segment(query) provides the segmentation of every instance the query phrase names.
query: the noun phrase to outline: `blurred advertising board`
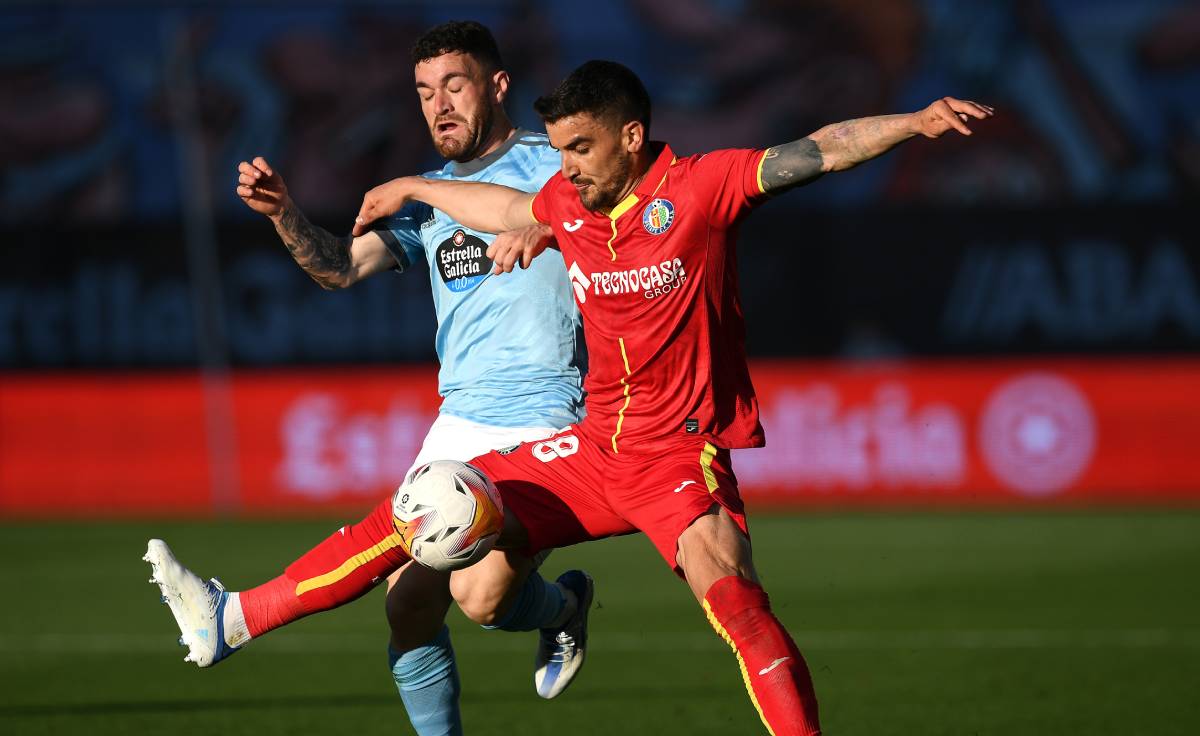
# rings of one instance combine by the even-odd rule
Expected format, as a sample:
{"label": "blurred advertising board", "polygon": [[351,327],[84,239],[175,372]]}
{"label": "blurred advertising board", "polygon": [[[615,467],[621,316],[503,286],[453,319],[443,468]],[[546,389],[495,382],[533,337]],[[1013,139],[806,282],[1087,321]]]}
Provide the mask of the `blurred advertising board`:
{"label": "blurred advertising board", "polygon": [[754,372],[768,448],[736,453],[735,469],[749,499],[802,504],[940,504],[1151,503],[1200,500],[1200,360],[1077,360],[1073,361],[928,361],[903,363],[827,364],[758,363]]}
{"label": "blurred advertising board", "polygon": [[[744,497],[753,504],[792,506],[1024,506],[1114,504],[1190,504],[1200,501],[1200,359],[1103,359],[873,362],[760,361],[752,365],[768,446],[733,454]],[[223,379],[189,372],[166,373],[8,374],[0,385],[0,513],[7,517],[320,513],[364,508],[394,489],[408,468],[437,409],[436,374],[430,367],[240,370]]]}
{"label": "blurred advertising board", "polygon": [[[1200,228],[1182,207],[1121,206],[1035,210],[928,208],[814,209],[799,195],[770,202],[743,224],[738,262],[750,354],[757,357],[842,358],[1145,354],[1200,355]],[[0,371],[137,370],[196,367],[204,364],[196,314],[204,293],[223,330],[212,348],[237,369],[303,365],[383,366],[432,360],[436,322],[424,263],[402,274],[381,274],[342,291],[324,292],[293,262],[267,222],[255,220],[216,227],[220,288],[202,288],[189,269],[184,231],[172,224],[0,230],[10,260],[0,276]],[[340,234],[350,223],[335,219],[316,223]]]}

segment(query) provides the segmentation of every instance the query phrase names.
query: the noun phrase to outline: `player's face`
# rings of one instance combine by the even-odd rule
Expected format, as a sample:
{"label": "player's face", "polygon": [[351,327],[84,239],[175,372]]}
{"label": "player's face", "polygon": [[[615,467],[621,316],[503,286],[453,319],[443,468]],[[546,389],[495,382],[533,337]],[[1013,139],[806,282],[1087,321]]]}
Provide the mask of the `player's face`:
{"label": "player's face", "polygon": [[487,143],[496,116],[495,109],[502,101],[507,84],[507,74],[502,71],[491,74],[472,56],[456,52],[439,56],[419,63],[415,68],[415,79],[423,113],[430,131],[434,146],[442,157],[461,162],[478,157]]}
{"label": "player's face", "polygon": [[586,113],[564,117],[547,125],[547,132],[552,146],[560,150],[562,158],[562,174],[577,188],[583,206],[590,211],[609,211],[628,194],[634,174],[634,155],[641,147],[642,128],[640,123],[629,123],[620,127]]}

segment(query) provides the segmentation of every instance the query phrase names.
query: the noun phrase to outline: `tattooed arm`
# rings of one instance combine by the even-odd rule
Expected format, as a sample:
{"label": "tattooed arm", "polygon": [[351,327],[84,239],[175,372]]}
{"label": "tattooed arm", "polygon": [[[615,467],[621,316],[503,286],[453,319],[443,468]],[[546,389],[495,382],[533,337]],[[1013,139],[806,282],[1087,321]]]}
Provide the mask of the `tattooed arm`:
{"label": "tattooed arm", "polygon": [[311,224],[289,198],[279,215],[270,217],[277,232],[295,260],[310,277],[323,288],[330,290],[347,287],[369,276],[394,266],[395,262],[380,236],[373,231],[359,237],[336,236]]}
{"label": "tattooed arm", "polygon": [[366,277],[395,266],[395,262],[379,234],[370,231],[359,237],[345,236],[339,237],[311,224],[291,199],[281,178],[262,157],[256,157],[253,163],[242,162],[239,166],[239,182],[237,193],[251,209],[270,218],[282,240],[300,267],[321,287],[330,290],[347,287]]}
{"label": "tattooed arm", "polygon": [[967,136],[972,133],[964,123],[971,118],[986,119],[994,113],[991,107],[947,97],[933,103],[923,110],[913,113],[862,118],[828,125],[802,139],[768,149],[762,165],[762,184],[767,192],[777,193],[809,183],[824,173],[842,171],[881,155],[915,135],[936,138],[953,129]]}

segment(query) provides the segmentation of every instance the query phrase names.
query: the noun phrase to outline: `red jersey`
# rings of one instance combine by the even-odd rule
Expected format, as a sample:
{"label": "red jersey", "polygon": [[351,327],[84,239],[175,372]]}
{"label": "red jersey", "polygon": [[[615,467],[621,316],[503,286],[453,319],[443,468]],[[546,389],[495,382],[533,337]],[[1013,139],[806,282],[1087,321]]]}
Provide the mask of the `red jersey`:
{"label": "red jersey", "polygon": [[744,319],[738,291],[734,248],[739,220],[766,197],[760,182],[763,150],[721,150],[678,160],[665,144],[637,189],[608,214],[585,210],[574,186],[560,174],[547,182],[531,204],[535,219],[552,227],[563,255],[583,319],[589,365],[586,381],[587,415],[579,427],[591,440],[615,452],[651,450],[683,435],[704,437],[720,448],[756,447],[765,444],[744,350]]}

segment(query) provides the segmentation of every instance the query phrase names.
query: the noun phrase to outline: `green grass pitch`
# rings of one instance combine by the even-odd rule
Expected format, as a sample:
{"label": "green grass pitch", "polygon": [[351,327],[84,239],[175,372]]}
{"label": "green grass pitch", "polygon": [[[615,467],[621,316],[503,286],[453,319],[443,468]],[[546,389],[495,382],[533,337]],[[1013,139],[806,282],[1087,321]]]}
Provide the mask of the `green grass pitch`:
{"label": "green grass pitch", "polygon": [[[1159,512],[935,513],[752,515],[756,560],[777,612],[805,652],[817,685],[825,730],[832,736],[903,734],[1200,734],[1200,511]],[[141,556],[148,536],[163,536],[186,563],[236,589],[265,579],[340,523],[215,521],[200,523],[0,523],[0,560],[4,590],[0,616],[0,734],[410,734],[387,670],[381,593],[269,635],[210,671],[184,664],[169,611],[161,605]],[[450,619],[463,678],[464,719],[469,735],[535,735],[764,734],[743,689],[733,656],[710,629],[683,584],[670,574],[644,538],[632,537],[558,551],[545,564],[551,576],[571,565],[586,568],[598,582],[587,667],[572,688],[555,702],[540,701],[532,687],[533,635],[479,631],[455,611]]]}

